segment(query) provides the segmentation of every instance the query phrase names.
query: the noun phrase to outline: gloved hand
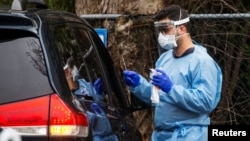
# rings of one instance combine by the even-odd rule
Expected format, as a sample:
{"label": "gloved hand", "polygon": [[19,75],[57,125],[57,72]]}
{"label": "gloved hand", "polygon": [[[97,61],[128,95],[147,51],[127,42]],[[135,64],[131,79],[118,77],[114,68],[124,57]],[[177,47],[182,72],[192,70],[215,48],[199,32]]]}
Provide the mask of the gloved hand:
{"label": "gloved hand", "polygon": [[94,87],[97,93],[97,94],[101,95],[103,92],[103,86],[101,78],[98,78],[94,83]]}
{"label": "gloved hand", "polygon": [[168,93],[171,89],[173,85],[171,80],[169,78],[167,74],[163,71],[159,69],[156,69],[156,71],[160,73],[160,75],[158,74],[159,75],[154,75],[152,78],[152,84],[159,87],[163,91]]}
{"label": "gloved hand", "polygon": [[97,103],[92,103],[91,105],[91,109],[97,114],[101,114],[102,112],[101,108],[100,107]]}
{"label": "gloved hand", "polygon": [[134,87],[138,86],[140,78],[138,73],[134,71],[129,70],[125,70],[124,72],[123,70],[124,79],[125,83],[129,86]]}

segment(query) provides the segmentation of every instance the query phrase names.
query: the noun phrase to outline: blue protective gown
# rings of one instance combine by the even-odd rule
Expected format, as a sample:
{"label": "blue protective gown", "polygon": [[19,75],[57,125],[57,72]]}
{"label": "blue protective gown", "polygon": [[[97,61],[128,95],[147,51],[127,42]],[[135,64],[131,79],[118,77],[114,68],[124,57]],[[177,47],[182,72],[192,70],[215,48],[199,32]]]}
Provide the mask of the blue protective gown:
{"label": "blue protective gown", "polygon": [[[98,106],[98,111],[100,111],[101,112],[96,112],[96,109],[92,109],[95,113],[88,111],[87,110],[87,114],[89,121],[89,125],[92,131],[93,141],[118,141],[118,137],[117,136],[113,131],[110,123],[108,117],[107,117],[105,112],[102,109],[102,107]],[[92,86],[90,83],[83,79],[79,79],[78,81],[79,85],[79,89],[77,89],[74,93],[74,95],[80,96],[81,95],[93,96],[96,102],[100,102],[104,100],[105,96],[104,94],[98,94],[94,88],[92,88]],[[95,102],[91,103],[94,104]]]}
{"label": "blue protective gown", "polygon": [[112,128],[108,119],[108,118],[104,112],[103,110],[101,114],[95,114],[91,112],[87,111],[87,115],[89,120],[89,125],[91,128],[93,137],[93,141],[117,141],[119,140],[117,136],[112,130]]}
{"label": "blue protective gown", "polygon": [[[168,51],[162,54],[155,64],[155,68],[160,68],[166,72],[173,84],[171,90],[167,93],[160,91],[160,102],[155,105],[154,123],[155,127],[151,139],[153,141],[208,141],[207,129],[210,122],[209,114],[215,109],[221,97],[222,79],[222,73],[220,68],[217,64],[208,54],[205,48],[201,46],[195,45],[193,52],[179,58],[174,57],[173,50]],[[152,85],[145,78],[140,75],[140,84],[136,87],[130,87],[130,90],[139,98],[147,103],[151,104],[150,98]]]}
{"label": "blue protective gown", "polygon": [[95,100],[96,101],[103,101],[105,97],[106,96],[102,94],[98,94],[94,88],[93,88],[91,84],[84,79],[78,79],[79,88],[76,91],[75,89],[74,95],[83,96],[84,96],[84,95],[93,97]]}

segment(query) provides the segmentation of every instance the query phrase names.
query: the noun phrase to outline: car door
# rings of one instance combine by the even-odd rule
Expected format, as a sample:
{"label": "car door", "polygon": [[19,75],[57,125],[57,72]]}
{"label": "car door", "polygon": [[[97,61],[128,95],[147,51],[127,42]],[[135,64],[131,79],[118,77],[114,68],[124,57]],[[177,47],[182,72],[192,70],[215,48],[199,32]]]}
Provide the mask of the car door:
{"label": "car door", "polygon": [[60,65],[64,70],[67,63],[67,56],[70,56],[74,63],[73,62],[79,73],[77,77],[78,83],[78,88],[72,90],[72,94],[87,110],[86,112],[89,118],[91,136],[94,140],[98,138],[103,138],[107,140],[135,140],[131,138],[139,135],[136,131],[126,123],[122,116],[128,112],[128,103],[127,98],[117,76],[116,72],[113,67],[112,61],[104,45],[99,37],[92,28],[81,23],[62,23],[60,24],[56,24],[50,27],[52,31],[56,49],[60,57],[57,57],[62,60]]}

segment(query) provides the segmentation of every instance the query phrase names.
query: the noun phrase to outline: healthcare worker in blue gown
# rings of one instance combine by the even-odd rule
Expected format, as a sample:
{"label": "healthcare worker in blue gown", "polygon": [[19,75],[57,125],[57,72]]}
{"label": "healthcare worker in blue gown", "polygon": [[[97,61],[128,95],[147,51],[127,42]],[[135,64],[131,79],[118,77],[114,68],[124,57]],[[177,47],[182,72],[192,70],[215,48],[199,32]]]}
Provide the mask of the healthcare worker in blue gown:
{"label": "healthcare worker in blue gown", "polygon": [[129,87],[131,92],[140,99],[155,107],[154,120],[154,130],[151,137],[151,141],[208,141],[208,125],[210,125],[210,119],[209,114],[215,109],[219,102],[221,97],[222,79],[222,73],[220,68],[216,62],[211,58],[204,47],[194,44],[189,33],[190,29],[189,24],[189,18],[187,12],[178,5],[171,5],[160,11],[155,17],[155,28],[157,32],[159,45],[167,51],[161,54],[155,64],[155,70],[152,75],[150,80],[147,79],[133,70],[125,70],[123,73],[125,82]]}
{"label": "healthcare worker in blue gown", "polygon": [[76,99],[80,99],[86,97],[84,96],[93,97],[94,101],[91,103],[90,108],[92,109],[91,111],[87,111],[88,121],[89,119],[89,125],[92,132],[93,139],[91,140],[96,141],[118,141],[118,137],[117,136],[113,131],[110,123],[108,117],[107,117],[105,112],[99,104],[99,102],[104,102],[105,98],[105,95],[103,91],[103,87],[102,80],[101,78],[97,78],[94,83],[94,87],[89,81],[88,83],[85,79],[79,78],[79,71],[74,62],[73,57],[65,53],[66,62],[67,62],[64,68],[65,73],[70,89],[73,90],[73,93]]}
{"label": "healthcare worker in blue gown", "polygon": [[106,115],[105,110],[104,112],[99,104],[99,102],[103,102],[105,98],[103,91],[102,81],[101,78],[98,78],[94,83],[94,92],[91,92],[91,88],[93,86],[88,82],[83,79],[79,79],[78,81],[79,85],[79,89],[78,89],[73,93],[79,97],[81,95],[85,95],[89,96],[94,97],[95,101],[91,103],[91,105],[92,113],[91,111],[87,111],[87,115],[89,120],[89,125],[91,128],[93,137],[93,141],[118,141],[118,139],[117,135],[114,134],[110,123],[108,118]]}

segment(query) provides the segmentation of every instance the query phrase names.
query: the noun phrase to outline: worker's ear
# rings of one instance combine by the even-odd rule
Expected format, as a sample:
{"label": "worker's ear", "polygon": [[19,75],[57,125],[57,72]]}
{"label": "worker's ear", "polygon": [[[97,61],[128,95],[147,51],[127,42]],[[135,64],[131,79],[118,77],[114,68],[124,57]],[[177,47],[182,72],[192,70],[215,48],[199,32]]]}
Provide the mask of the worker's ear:
{"label": "worker's ear", "polygon": [[179,25],[178,28],[178,33],[181,35],[187,33],[187,30],[185,26],[183,25]]}

